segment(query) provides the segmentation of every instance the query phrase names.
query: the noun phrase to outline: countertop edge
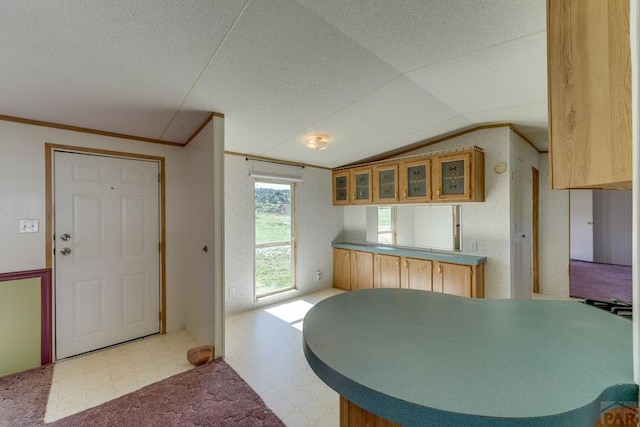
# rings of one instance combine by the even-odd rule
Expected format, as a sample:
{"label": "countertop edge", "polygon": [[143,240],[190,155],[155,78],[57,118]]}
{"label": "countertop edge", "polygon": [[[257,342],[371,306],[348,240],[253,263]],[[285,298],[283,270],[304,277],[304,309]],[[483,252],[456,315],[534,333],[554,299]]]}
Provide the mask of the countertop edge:
{"label": "countertop edge", "polygon": [[423,406],[390,396],[368,388],[334,370],[316,356],[307,343],[303,333],[303,351],[309,365],[318,377],[341,396],[367,411],[386,419],[408,427],[425,425],[425,420],[429,420],[430,424],[446,427],[451,427],[463,425],[467,426],[490,427],[515,426],[538,427],[560,427],[572,425],[593,425],[601,416],[601,402],[606,401],[624,402],[633,401],[637,398],[638,386],[633,384],[618,384],[605,389],[599,396],[584,406],[575,410],[550,416],[523,418],[494,417],[471,414],[464,414]]}

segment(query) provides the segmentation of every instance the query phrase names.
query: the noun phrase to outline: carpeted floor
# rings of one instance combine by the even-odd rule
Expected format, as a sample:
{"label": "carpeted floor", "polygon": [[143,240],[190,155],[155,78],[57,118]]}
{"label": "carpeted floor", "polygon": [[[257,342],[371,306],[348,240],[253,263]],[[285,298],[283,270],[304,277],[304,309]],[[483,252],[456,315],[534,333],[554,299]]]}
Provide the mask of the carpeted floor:
{"label": "carpeted floor", "polygon": [[[141,389],[101,405],[45,425],[54,427],[95,426],[137,426],[227,426],[284,427],[283,423],[264,403],[242,378],[223,360],[216,360]],[[43,425],[44,412],[52,374],[52,367],[48,366],[23,373],[11,375],[0,379],[0,426],[28,426]]]}
{"label": "carpeted floor", "polygon": [[587,298],[603,300],[609,300],[614,298],[629,302],[632,302],[632,280],[631,275],[632,267],[628,266],[595,263],[571,260],[570,265],[571,273],[570,296],[580,298]]}
{"label": "carpeted floor", "polygon": [[38,368],[0,378],[0,426],[12,427],[33,426],[42,425],[44,417],[53,374],[53,365],[47,365]]}

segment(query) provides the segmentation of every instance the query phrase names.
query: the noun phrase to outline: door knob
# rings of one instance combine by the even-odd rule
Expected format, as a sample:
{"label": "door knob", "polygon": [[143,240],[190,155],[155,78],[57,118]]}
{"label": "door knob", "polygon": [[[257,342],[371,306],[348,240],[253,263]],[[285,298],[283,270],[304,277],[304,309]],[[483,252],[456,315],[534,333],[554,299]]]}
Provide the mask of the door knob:
{"label": "door knob", "polygon": [[69,234],[65,233],[60,236],[60,239],[63,241],[68,241],[72,238],[71,237]]}
{"label": "door knob", "polygon": [[66,247],[61,250],[61,254],[65,256],[69,255],[72,252],[70,248]]}

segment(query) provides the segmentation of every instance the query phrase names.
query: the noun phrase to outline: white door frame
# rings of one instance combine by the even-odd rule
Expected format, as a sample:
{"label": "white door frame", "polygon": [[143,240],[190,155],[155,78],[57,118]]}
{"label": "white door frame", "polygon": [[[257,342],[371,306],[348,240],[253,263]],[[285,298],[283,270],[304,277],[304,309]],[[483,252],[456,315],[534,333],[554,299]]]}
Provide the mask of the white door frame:
{"label": "white door frame", "polygon": [[[53,155],[54,151],[63,151],[81,154],[90,154],[137,160],[157,161],[159,165],[160,175],[159,190],[160,242],[160,308],[161,312],[160,333],[166,334],[166,252],[165,248],[166,236],[165,213],[165,159],[162,157],[82,147],[45,143],[45,195],[46,203],[45,240],[46,252],[45,257],[46,267],[52,270],[52,288],[55,289],[55,276],[53,254],[54,243],[53,238],[54,222],[54,168]],[[56,327],[54,323],[51,334],[54,345]],[[55,320],[55,302],[52,298],[52,315]],[[52,355],[56,353],[54,349]]]}

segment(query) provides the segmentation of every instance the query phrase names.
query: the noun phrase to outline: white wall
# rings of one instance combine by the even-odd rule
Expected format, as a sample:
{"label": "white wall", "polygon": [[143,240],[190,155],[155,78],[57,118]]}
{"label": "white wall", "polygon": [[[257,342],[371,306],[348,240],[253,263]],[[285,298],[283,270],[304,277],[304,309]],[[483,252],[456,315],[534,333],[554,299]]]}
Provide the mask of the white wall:
{"label": "white wall", "polygon": [[[167,331],[184,328],[184,316],[182,296],[183,277],[182,258],[182,243],[183,223],[182,219],[184,155],[181,148],[81,133],[64,130],[0,121],[0,273],[45,268],[45,152],[44,143],[49,143],[165,157],[166,179],[166,253]],[[18,219],[40,219],[40,232],[32,234],[18,234]]]}
{"label": "white wall", "polygon": [[[190,335],[200,344],[213,344],[214,340],[214,258],[215,253],[214,240],[214,206],[213,202],[214,162],[213,151],[214,147],[213,120],[184,149],[188,166],[185,172],[185,185],[183,211],[184,217],[184,240],[183,251],[184,273],[183,279],[185,308],[185,326]],[[202,250],[207,245],[207,251]]]}
{"label": "white wall", "polygon": [[565,297],[569,297],[569,190],[551,190],[549,182],[549,161],[548,154],[540,154],[540,233],[539,237],[540,245],[540,291],[544,294]]}
{"label": "white wall", "polygon": [[[246,161],[245,157],[226,154],[225,159],[225,288],[235,287],[235,295],[230,298],[226,292],[225,310],[227,314],[244,311],[255,307],[280,301],[332,286],[332,252],[331,243],[336,233],[336,208],[332,206],[331,171],[312,167],[302,168],[250,160]],[[296,213],[297,241],[296,274],[297,290],[255,300],[254,291],[254,179],[248,176],[250,172],[273,175],[301,177],[304,181],[296,184]],[[322,271],[322,279],[318,283],[315,278],[315,273],[318,269]],[[366,215],[364,206],[361,215]]]}

